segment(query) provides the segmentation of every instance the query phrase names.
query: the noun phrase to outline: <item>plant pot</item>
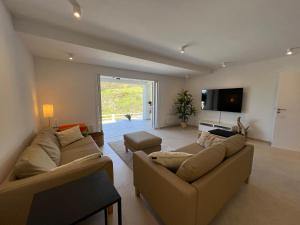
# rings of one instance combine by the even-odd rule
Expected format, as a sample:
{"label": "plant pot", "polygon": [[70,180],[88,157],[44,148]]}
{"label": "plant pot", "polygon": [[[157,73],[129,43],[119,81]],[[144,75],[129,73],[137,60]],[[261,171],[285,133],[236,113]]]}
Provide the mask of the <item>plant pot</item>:
{"label": "plant pot", "polygon": [[180,124],[182,128],[186,128],[187,127],[187,123],[185,122],[181,122]]}

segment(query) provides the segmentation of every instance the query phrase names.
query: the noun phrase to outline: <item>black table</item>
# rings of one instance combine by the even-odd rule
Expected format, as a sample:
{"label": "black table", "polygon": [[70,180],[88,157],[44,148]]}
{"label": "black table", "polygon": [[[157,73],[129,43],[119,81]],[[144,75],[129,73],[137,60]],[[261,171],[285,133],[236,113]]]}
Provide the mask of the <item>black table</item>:
{"label": "black table", "polygon": [[225,137],[230,137],[237,134],[238,133],[230,131],[219,129],[216,129],[208,131],[209,133],[220,136]]}
{"label": "black table", "polygon": [[105,217],[105,225],[107,225],[107,208],[114,203],[118,203],[118,224],[122,225],[121,204],[121,198],[111,181],[106,172],[100,171],[73,181],[69,182],[57,187],[35,194],[31,207],[30,213],[27,221],[27,225],[64,225],[75,224],[104,209]]}

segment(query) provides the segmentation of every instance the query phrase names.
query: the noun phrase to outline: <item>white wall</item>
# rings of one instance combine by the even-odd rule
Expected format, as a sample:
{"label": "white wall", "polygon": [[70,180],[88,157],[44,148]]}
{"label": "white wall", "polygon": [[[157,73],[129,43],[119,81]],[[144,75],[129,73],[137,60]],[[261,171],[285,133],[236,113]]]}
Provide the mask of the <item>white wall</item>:
{"label": "white wall", "polygon": [[0,0],[0,103],[1,107],[0,114],[0,122],[1,126],[0,133],[0,183],[8,173],[20,152],[36,130],[37,124],[37,110],[35,110],[36,97],[35,92],[34,71],[33,60],[31,55],[23,45],[13,29],[11,17],[8,12]]}
{"label": "white wall", "polygon": [[[273,131],[275,112],[277,87],[278,77],[280,73],[285,73],[289,71],[300,71],[300,58],[299,54],[294,56],[286,57],[238,66],[230,66],[227,68],[221,69],[209,75],[189,79],[186,83],[186,88],[192,91],[195,97],[195,102],[199,110],[200,105],[201,95],[200,96],[201,89],[210,88],[226,88],[241,87],[245,88],[244,102],[242,114],[222,112],[222,122],[235,122],[236,118],[240,115],[242,116],[244,121],[250,124],[250,129],[249,136],[255,138],[267,141],[272,141],[273,137]],[[200,119],[218,120],[219,114],[218,112],[202,111],[190,122],[196,125]]]}
{"label": "white wall", "polygon": [[[97,126],[97,120],[96,107],[97,101],[96,80],[97,74],[123,77],[136,79],[155,80],[159,82],[160,91],[159,101],[158,124],[161,127],[178,123],[177,117],[172,114],[172,105],[175,97],[180,88],[184,87],[184,79],[170,76],[160,76],[152,74],[130,71],[99,66],[62,61],[43,58],[35,58],[37,89],[39,100],[39,108],[41,111],[41,105],[45,103],[50,103],[54,104],[55,118],[59,124],[65,123],[84,122],[95,129]],[[47,121],[41,117],[41,123],[45,125]]]}

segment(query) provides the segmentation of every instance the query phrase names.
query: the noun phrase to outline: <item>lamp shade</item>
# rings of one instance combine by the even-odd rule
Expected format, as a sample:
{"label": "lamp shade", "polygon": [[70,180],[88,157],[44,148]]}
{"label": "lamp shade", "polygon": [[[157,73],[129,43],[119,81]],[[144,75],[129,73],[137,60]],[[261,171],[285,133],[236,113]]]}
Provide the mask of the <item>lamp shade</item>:
{"label": "lamp shade", "polygon": [[54,109],[53,104],[43,104],[43,114],[44,118],[52,118],[54,114]]}

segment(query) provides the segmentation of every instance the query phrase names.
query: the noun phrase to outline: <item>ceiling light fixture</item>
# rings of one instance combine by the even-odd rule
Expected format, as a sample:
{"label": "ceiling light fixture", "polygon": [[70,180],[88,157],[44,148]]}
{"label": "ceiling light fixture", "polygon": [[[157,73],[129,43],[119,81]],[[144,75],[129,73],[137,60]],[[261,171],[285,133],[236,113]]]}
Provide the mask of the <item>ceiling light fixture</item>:
{"label": "ceiling light fixture", "polygon": [[68,56],[69,61],[72,61],[74,58],[73,54],[71,53],[69,53]]}
{"label": "ceiling light fixture", "polygon": [[292,49],[290,48],[288,48],[286,52],[286,55],[292,55],[293,53]]}
{"label": "ceiling light fixture", "polygon": [[293,55],[295,50],[300,49],[300,47],[292,47],[294,48],[289,48],[287,49],[285,54],[288,56]]}
{"label": "ceiling light fixture", "polygon": [[224,68],[228,67],[227,66],[227,64],[228,63],[224,62],[220,65]]}
{"label": "ceiling light fixture", "polygon": [[180,49],[180,53],[183,54],[185,53],[185,49],[190,46],[187,44],[185,45],[183,45]]}
{"label": "ceiling light fixture", "polygon": [[76,17],[78,19],[82,18],[81,17],[81,8],[79,4],[76,0],[69,0],[69,1],[73,7],[73,13],[74,17]]}

